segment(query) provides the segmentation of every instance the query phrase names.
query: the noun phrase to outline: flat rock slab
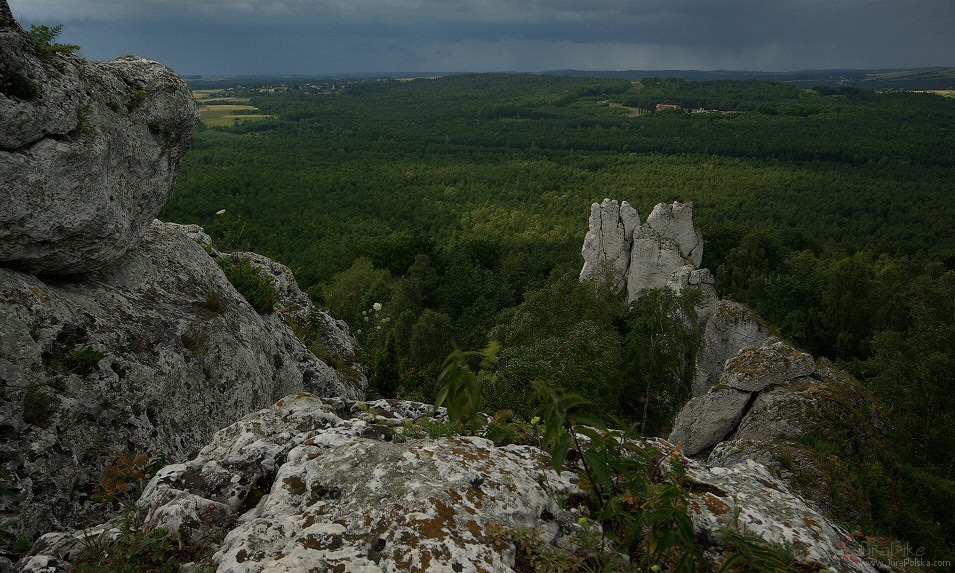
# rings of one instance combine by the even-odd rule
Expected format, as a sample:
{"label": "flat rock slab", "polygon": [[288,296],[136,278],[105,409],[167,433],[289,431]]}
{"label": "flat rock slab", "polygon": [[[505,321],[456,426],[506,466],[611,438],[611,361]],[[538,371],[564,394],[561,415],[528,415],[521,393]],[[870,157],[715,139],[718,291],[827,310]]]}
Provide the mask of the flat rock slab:
{"label": "flat rock slab", "polygon": [[720,385],[748,392],[758,392],[772,385],[777,385],[812,375],[815,371],[815,363],[811,355],[797,350],[777,338],[768,338],[761,346],[746,348],[726,363],[724,371],[719,380]]}

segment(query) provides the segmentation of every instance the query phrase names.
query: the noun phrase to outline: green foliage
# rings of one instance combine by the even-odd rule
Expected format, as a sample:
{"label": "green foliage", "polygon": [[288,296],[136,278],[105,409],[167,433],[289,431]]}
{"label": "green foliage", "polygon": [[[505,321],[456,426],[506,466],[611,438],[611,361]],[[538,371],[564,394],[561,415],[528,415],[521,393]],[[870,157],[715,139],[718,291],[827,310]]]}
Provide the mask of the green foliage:
{"label": "green foliage", "polygon": [[789,573],[795,570],[793,564],[796,559],[791,547],[769,544],[759,537],[734,527],[724,529],[721,536],[721,541],[729,555],[724,559],[717,573],[742,572],[779,573]]}
{"label": "green foliage", "polygon": [[[594,556],[600,570],[635,570],[696,572],[709,569],[703,554],[706,548],[698,542],[689,512],[688,494],[684,485],[686,474],[678,451],[667,455],[641,442],[635,425],[623,431],[606,429],[600,420],[582,410],[588,403],[580,395],[559,394],[547,385],[537,383],[534,394],[540,402],[544,447],[550,450],[555,471],[561,471],[571,450],[582,466],[581,487],[589,492],[591,509],[599,526],[599,539]],[[781,572],[794,570],[795,556],[786,548],[768,544],[765,540],[730,528],[722,534],[724,552],[719,571],[754,571]],[[585,447],[581,445],[577,434],[587,437],[589,444]],[[586,518],[580,524],[586,533],[591,526]]]}
{"label": "green foliage", "polygon": [[702,299],[699,290],[689,289],[680,296],[666,287],[645,292],[632,306],[627,318],[628,329],[623,340],[623,354],[626,358],[623,367],[625,385],[621,393],[617,412],[628,419],[639,421],[642,432],[649,435],[667,435],[677,411],[691,398],[695,359],[700,337],[697,321],[696,304]]}
{"label": "green foliage", "polygon": [[174,535],[162,528],[155,528],[147,531],[127,530],[112,544],[107,547],[91,539],[87,544],[85,553],[78,559],[74,570],[80,573],[176,573],[182,564],[194,561],[196,556]]}
{"label": "green foliage", "polygon": [[369,389],[382,398],[397,398],[400,384],[399,359],[397,348],[397,341],[394,331],[391,331],[384,347],[376,352],[374,362],[374,369],[369,381]]}
{"label": "green foliage", "polygon": [[246,259],[226,255],[216,260],[226,276],[236,289],[259,314],[271,314],[279,298],[279,294],[274,285],[275,281],[273,277],[263,274],[261,270]]}
{"label": "green foliage", "polygon": [[30,550],[32,546],[33,542],[28,536],[22,534],[18,535],[14,543],[11,548],[14,553],[22,555],[26,554]]}
{"label": "green foliage", "polygon": [[[472,433],[485,424],[482,415],[484,385],[493,384],[493,375],[488,373],[488,368],[492,366],[500,349],[499,343],[493,342],[481,351],[463,351],[456,349],[449,355],[439,378],[439,384],[444,383],[434,403],[439,407],[447,402],[448,417],[464,431]],[[477,361],[480,370],[475,374],[470,362]]]}
{"label": "green foliage", "polygon": [[55,54],[63,54],[67,55],[72,54],[80,49],[80,46],[71,44],[62,44],[53,42],[58,35],[62,32],[62,25],[57,25],[51,28],[45,25],[31,25],[30,35],[32,36],[34,43],[34,47],[37,55],[43,58],[50,58]]}
{"label": "green foliage", "polygon": [[43,425],[47,422],[49,417],[53,410],[53,398],[46,393],[34,387],[30,387],[26,391],[24,395],[22,404],[23,408],[22,418],[24,422],[35,425]]}
{"label": "green foliage", "polygon": [[105,352],[97,351],[90,346],[86,346],[81,349],[73,351],[67,358],[64,365],[69,370],[81,376],[86,376],[99,369],[99,363],[105,356]]}

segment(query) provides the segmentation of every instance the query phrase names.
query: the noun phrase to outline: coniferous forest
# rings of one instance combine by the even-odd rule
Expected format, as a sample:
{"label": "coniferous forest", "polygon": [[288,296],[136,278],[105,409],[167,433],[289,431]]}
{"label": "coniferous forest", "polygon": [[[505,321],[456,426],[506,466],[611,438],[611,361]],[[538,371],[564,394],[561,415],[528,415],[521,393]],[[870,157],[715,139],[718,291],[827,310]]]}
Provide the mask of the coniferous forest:
{"label": "coniferous forest", "polygon": [[[694,202],[694,220],[705,236],[704,265],[715,273],[719,295],[747,304],[792,343],[837,363],[856,377],[881,410],[890,449],[884,458],[894,471],[859,463],[850,479],[875,507],[867,523],[847,523],[915,540],[941,558],[955,547],[955,337],[955,99],[924,93],[819,86],[811,88],[752,81],[615,80],[528,75],[476,74],[429,79],[348,81],[321,95],[292,84],[282,94],[232,88],[271,118],[200,130],[162,219],[202,225],[222,250],[254,250],[288,265],[313,299],[347,321],[360,343],[374,393],[433,402],[443,361],[453,348],[476,349],[500,341],[494,387],[485,389],[487,407],[529,417],[530,381],[539,379],[590,398],[599,412],[639,424],[645,434],[664,435],[688,392],[698,334],[671,318],[693,306],[673,294],[656,293],[628,308],[613,294],[576,281],[591,203],[607,197],[630,201],[644,218],[657,202]],[[655,111],[661,102],[683,108]]]}

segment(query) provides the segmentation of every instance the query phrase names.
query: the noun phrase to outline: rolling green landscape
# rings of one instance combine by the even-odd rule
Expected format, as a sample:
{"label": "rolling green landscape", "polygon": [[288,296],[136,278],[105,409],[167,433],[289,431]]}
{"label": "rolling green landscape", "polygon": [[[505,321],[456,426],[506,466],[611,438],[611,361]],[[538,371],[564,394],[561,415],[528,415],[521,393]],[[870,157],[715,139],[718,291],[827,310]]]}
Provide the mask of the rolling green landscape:
{"label": "rolling green landscape", "polygon": [[[885,460],[893,469],[866,467],[850,477],[875,509],[866,523],[845,524],[890,533],[950,557],[955,544],[955,411],[955,99],[937,94],[825,86],[803,87],[760,81],[690,81],[644,77],[640,81],[509,74],[475,74],[411,80],[351,80],[321,94],[290,84],[276,94],[234,87],[203,91],[204,98],[248,107],[249,117],[207,118],[183,166],[176,193],[161,215],[164,220],[201,224],[222,250],[254,250],[288,265],[312,298],[348,322],[361,345],[376,395],[433,401],[442,364],[452,348],[478,349],[495,339],[503,344],[495,369],[496,384],[485,391],[487,405],[530,417],[527,395],[532,378],[585,395],[601,412],[639,423],[644,434],[665,435],[691,378],[696,336],[675,319],[688,302],[665,294],[642,298],[631,310],[611,294],[576,281],[591,203],[608,197],[631,202],[643,218],[659,202],[694,202],[694,220],[705,236],[704,266],[715,272],[719,295],[750,305],[787,340],[850,371],[880,407],[891,449]],[[654,111],[661,102],[682,108]]]}

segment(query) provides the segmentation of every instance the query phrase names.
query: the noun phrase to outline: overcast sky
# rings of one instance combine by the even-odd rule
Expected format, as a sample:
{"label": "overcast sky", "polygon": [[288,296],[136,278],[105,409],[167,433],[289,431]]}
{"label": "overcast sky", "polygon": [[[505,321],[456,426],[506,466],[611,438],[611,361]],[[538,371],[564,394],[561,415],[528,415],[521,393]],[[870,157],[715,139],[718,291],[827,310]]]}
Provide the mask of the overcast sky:
{"label": "overcast sky", "polygon": [[777,71],[843,68],[955,67],[955,0],[8,0],[14,14],[28,30],[30,24],[65,25],[60,42],[80,44],[87,59],[104,60],[131,53],[162,61],[181,74],[336,74],[358,72],[540,71],[569,68],[586,70],[669,69]]}

